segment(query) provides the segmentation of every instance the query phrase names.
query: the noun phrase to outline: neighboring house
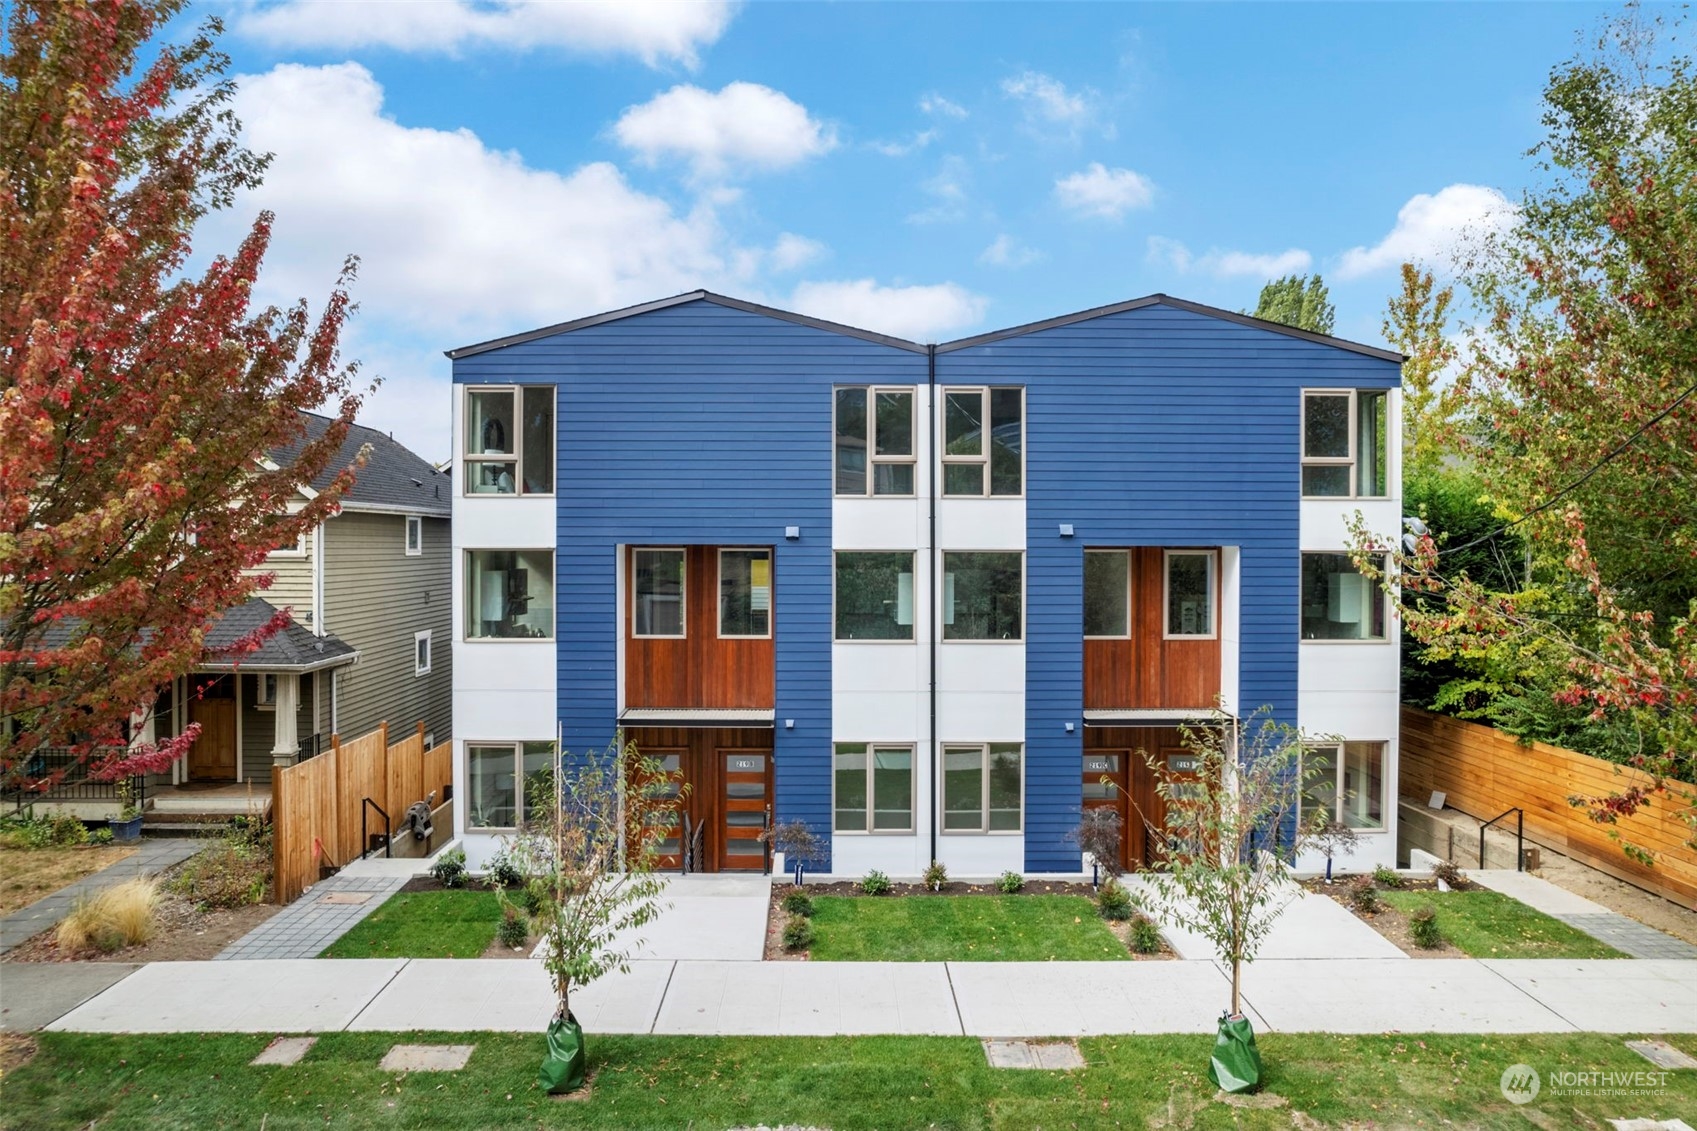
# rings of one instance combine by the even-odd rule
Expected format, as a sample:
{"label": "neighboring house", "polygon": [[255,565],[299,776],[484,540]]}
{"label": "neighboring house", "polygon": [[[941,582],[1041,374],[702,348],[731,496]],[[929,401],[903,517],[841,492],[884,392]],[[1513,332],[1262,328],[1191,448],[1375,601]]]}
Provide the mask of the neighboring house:
{"label": "neighboring house", "polygon": [[[315,484],[302,487],[303,501],[368,447],[367,460],[334,516],[304,535],[297,545],[275,550],[256,572],[274,574],[270,588],[220,619],[209,642],[215,652],[264,622],[278,609],[289,609],[295,623],[236,664],[212,664],[181,678],[167,691],[142,737],[174,734],[193,721],[203,729],[188,755],[153,784],[270,783],[273,765],[288,765],[327,746],[333,734],[354,738],[388,722],[396,735],[423,722],[430,741],[445,741],[451,732],[450,479],[385,433],[354,424],[341,450]],[[322,435],[332,421],[305,413],[308,441]],[[292,452],[284,449],[271,457],[286,466]]]}
{"label": "neighboring house", "polygon": [[1362,831],[1352,867],[1394,862],[1399,668],[1396,624],[1387,599],[1352,568],[1345,522],[1358,511],[1387,540],[1400,533],[1400,355],[1159,295],[932,347],[699,292],[454,350],[455,822],[475,868],[522,819],[522,778],[548,762],[557,728],[567,750],[604,747],[619,730],[689,781],[683,815],[664,846],[668,864],[713,871],[765,868],[764,827],[798,817],[829,837],[832,872],[917,874],[934,858],[956,875],[1078,871],[1081,854],[1068,838],[1085,806],[1113,805],[1128,822],[1124,865],[1144,865],[1162,815],[1141,750],[1183,769],[1180,724],[1226,725],[1261,708],[1328,740],[1309,757],[1319,781],[1306,800]]}

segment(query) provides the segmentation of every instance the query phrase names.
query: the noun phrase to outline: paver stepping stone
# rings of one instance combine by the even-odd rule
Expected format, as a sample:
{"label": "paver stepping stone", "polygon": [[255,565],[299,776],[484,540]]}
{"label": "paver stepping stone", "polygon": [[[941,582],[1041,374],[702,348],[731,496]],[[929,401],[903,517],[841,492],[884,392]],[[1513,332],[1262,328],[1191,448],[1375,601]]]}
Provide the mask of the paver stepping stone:
{"label": "paver stepping stone", "polygon": [[332,905],[361,905],[369,902],[372,897],[372,892],[358,892],[338,891],[325,894],[319,902]]}
{"label": "paver stepping stone", "polygon": [[1017,1069],[1066,1070],[1085,1068],[1085,1062],[1075,1042],[1065,1041],[983,1040],[983,1044],[990,1066],[994,1068]]}
{"label": "paver stepping stone", "polygon": [[1635,1040],[1626,1042],[1627,1047],[1661,1068],[1673,1070],[1688,1069],[1697,1069],[1697,1059],[1662,1040]]}
{"label": "paver stepping stone", "polygon": [[394,1072],[434,1071],[458,1071],[465,1067],[476,1046],[472,1045],[412,1045],[401,1044],[392,1047],[380,1063],[382,1070]]}
{"label": "paver stepping stone", "polygon": [[318,1038],[313,1035],[303,1037],[277,1037],[257,1056],[249,1064],[255,1066],[291,1066],[297,1064],[316,1042]]}
{"label": "paver stepping stone", "polygon": [[1693,1131],[1692,1127],[1681,1119],[1658,1120],[1649,1118],[1611,1119],[1608,1122],[1618,1131]]}

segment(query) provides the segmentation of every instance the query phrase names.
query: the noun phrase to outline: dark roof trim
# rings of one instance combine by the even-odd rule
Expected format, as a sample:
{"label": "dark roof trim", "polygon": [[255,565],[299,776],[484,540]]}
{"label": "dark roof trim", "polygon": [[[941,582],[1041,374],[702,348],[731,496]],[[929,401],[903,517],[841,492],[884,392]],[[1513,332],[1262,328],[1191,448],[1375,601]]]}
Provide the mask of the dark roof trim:
{"label": "dark roof trim", "polygon": [[1401,364],[1406,358],[1400,353],[1302,329],[1244,314],[1157,293],[1147,296],[940,344],[936,348],[938,354],[992,343],[1002,340],[1155,305],[1162,305],[1353,352],[1380,360]]}
{"label": "dark roof trim", "polygon": [[616,321],[646,313],[692,302],[705,301],[738,310],[770,317],[891,347],[918,353],[927,353],[927,347],[907,340],[701,290],[594,315],[488,341],[445,351],[448,358],[456,360],[506,347]]}

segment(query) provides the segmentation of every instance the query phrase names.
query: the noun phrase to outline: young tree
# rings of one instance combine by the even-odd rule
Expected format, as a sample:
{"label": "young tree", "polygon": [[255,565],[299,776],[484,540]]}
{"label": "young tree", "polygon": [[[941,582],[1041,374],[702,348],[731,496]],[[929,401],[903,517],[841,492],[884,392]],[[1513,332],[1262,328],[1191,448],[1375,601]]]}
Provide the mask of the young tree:
{"label": "young tree", "polygon": [[1329,299],[1329,292],[1320,275],[1315,274],[1307,278],[1295,274],[1270,281],[1262,289],[1253,316],[1322,334],[1331,334],[1334,324],[1335,310]]}
{"label": "young tree", "polygon": [[1451,286],[1437,287],[1432,273],[1405,262],[1401,266],[1401,290],[1390,299],[1382,329],[1387,341],[1407,358],[1402,365],[1403,430],[1405,476],[1438,472],[1445,452],[1453,450],[1457,439],[1453,434],[1454,392],[1437,387],[1440,379],[1456,359],[1456,348],[1447,336],[1449,311],[1454,295]]}
{"label": "young tree", "polygon": [[[261,215],[233,255],[216,257],[197,276],[187,271],[195,221],[258,182],[266,161],[239,146],[215,19],[187,38],[153,40],[183,0],[21,0],[8,6],[0,68],[0,462],[0,714],[19,725],[0,729],[0,778],[41,747],[69,747],[97,777],[161,769],[188,748],[194,730],[158,746],[115,755],[126,718],[151,706],[157,687],[201,662],[208,623],[269,582],[243,573],[331,513],[352,475],[348,470],[296,511],[297,485],[320,475],[340,446],[358,403],[336,347],[348,307],[346,272],[316,320],[303,302],[287,310],[253,310],[250,297],[270,235],[271,216]],[[339,400],[339,418],[321,440],[302,445],[299,412]],[[287,469],[264,464],[265,453],[293,445],[297,453]],[[278,622],[241,646],[256,647]]]}
{"label": "young tree", "polygon": [[[552,765],[526,783],[526,811],[510,850],[510,860],[525,878],[525,903],[532,908],[543,963],[554,984],[558,1006],[548,1031],[548,1050],[539,1081],[551,1094],[575,1091],[584,1084],[586,1060],[582,1031],[570,1008],[571,992],[612,971],[628,972],[629,957],[642,941],[637,933],[663,910],[664,879],[655,873],[661,840],[677,825],[678,806],[684,789],[678,774],[667,774],[658,760],[643,756],[634,743],[625,744],[622,734],[603,752],[566,756],[556,747]],[[509,898],[503,889],[498,896],[505,905]]]}

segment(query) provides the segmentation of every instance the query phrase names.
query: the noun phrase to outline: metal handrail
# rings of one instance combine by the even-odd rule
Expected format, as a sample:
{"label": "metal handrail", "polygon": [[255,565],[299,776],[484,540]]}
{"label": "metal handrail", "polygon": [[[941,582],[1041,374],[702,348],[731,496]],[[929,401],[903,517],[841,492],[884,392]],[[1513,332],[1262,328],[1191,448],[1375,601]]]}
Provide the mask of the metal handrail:
{"label": "metal handrail", "polygon": [[370,852],[367,828],[367,807],[375,810],[382,817],[384,824],[384,850],[385,858],[392,858],[392,829],[389,816],[384,809],[368,796],[362,799],[361,824],[361,859]]}
{"label": "metal handrail", "polygon": [[1511,814],[1517,814],[1516,851],[1516,872],[1524,871],[1524,810],[1520,807],[1512,807],[1492,819],[1481,824],[1479,834],[1478,866],[1483,869],[1485,865],[1486,830],[1492,825]]}

